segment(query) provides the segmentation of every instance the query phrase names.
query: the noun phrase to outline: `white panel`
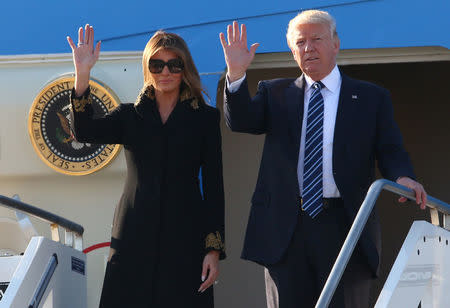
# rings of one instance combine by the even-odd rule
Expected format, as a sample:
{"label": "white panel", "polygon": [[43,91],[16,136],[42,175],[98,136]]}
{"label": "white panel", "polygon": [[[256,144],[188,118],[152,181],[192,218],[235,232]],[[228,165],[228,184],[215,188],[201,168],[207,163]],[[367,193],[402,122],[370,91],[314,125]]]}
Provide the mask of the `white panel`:
{"label": "white panel", "polygon": [[439,307],[446,308],[450,307],[450,282],[448,278],[450,275],[450,246],[448,245],[450,237],[450,232],[441,228],[424,221],[415,221],[412,226],[406,238],[376,303],[376,308],[417,307],[422,300],[422,308],[434,307],[435,308]]}
{"label": "white panel", "polygon": [[[86,271],[86,256],[81,252],[43,237],[33,237],[11,280],[10,284],[0,304],[0,308],[19,308],[28,307],[47,266],[54,253],[57,257],[58,263],[48,286],[43,296],[39,307],[85,308],[87,306]],[[84,269],[84,274],[76,270],[80,268]]]}
{"label": "white panel", "polygon": [[[0,57],[0,94],[0,107],[2,111],[0,115],[0,163],[1,177],[14,176],[52,175],[56,172],[46,166],[38,157],[31,144],[28,132],[28,114],[34,99],[45,85],[63,75],[73,73],[74,70],[70,53],[61,55],[51,55],[12,57]],[[121,102],[126,103],[134,102],[143,84],[140,54],[134,53],[105,53],[96,64],[91,73],[91,77],[108,86],[118,97]],[[125,166],[122,153],[104,172],[124,172]]]}

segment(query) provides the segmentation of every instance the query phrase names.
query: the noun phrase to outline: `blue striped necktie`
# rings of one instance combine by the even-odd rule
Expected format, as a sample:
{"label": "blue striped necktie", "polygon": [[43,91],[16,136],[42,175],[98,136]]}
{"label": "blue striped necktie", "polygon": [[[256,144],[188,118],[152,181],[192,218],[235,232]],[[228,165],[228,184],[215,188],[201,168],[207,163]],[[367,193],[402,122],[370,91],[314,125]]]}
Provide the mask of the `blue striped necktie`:
{"label": "blue striped necktie", "polygon": [[303,178],[302,209],[313,218],[317,216],[323,209],[323,181],[322,177],[323,173],[323,130],[324,108],[324,100],[320,90],[324,87],[323,82],[317,81],[312,86],[313,91],[309,101],[307,119],[305,143],[304,160]]}

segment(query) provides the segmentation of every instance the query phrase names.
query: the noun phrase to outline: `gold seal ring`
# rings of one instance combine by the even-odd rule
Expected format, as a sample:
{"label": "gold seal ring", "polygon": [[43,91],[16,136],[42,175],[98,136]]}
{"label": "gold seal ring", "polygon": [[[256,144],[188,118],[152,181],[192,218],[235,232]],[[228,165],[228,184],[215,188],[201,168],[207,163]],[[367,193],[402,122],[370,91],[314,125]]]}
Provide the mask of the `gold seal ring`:
{"label": "gold seal ring", "polygon": [[[70,96],[74,83],[74,77],[59,77],[44,87],[36,97],[30,109],[28,121],[28,130],[33,147],[41,160],[54,170],[61,173],[71,175],[86,175],[97,171],[108,165],[119,153],[121,146],[114,144],[96,144],[77,142],[71,127],[70,108],[71,110]],[[119,104],[119,100],[112,90],[98,81],[91,79],[89,83],[91,92],[94,117],[100,117],[110,112]]]}

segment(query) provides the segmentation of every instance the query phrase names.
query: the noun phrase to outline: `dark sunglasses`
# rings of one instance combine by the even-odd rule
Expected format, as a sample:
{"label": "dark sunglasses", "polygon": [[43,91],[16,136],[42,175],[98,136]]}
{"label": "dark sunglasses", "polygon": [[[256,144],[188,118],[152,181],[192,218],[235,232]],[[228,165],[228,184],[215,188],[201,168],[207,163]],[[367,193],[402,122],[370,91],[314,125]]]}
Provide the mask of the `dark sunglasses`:
{"label": "dark sunglasses", "polygon": [[179,73],[183,71],[184,67],[183,61],[180,59],[172,59],[166,62],[162,60],[156,59],[151,59],[149,62],[149,69],[151,73],[157,74],[161,73],[166,65],[171,73]]}

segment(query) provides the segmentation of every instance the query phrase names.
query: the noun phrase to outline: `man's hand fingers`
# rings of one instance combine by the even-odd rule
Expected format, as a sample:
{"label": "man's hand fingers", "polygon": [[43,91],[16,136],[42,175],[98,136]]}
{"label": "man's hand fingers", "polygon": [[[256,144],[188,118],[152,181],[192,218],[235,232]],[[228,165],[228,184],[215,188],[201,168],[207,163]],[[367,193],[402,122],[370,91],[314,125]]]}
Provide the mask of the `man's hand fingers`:
{"label": "man's hand fingers", "polygon": [[229,25],[227,27],[227,33],[228,45],[229,45],[233,42],[232,37],[232,27],[233,26]]}
{"label": "man's hand fingers", "polygon": [[224,33],[221,32],[219,35],[220,39],[223,49],[225,49],[227,45],[227,44]]}
{"label": "man's hand fingers", "polygon": [[421,193],[420,189],[416,187],[415,189],[414,187],[414,190],[416,198],[416,203],[419,204],[421,203]]}
{"label": "man's hand fingers", "polygon": [[427,198],[427,193],[424,191],[423,190],[422,199],[422,201],[423,199],[422,204],[424,210],[426,208]]}
{"label": "man's hand fingers", "polygon": [[250,53],[252,56],[252,60],[254,56],[257,48],[258,48],[260,44],[258,43],[253,43],[255,44],[252,44],[250,49]]}
{"label": "man's hand fingers", "polygon": [[416,188],[414,191],[415,191],[416,199],[416,203],[421,206],[420,207],[421,209],[425,209],[425,204],[423,202],[423,192],[419,189]]}
{"label": "man's hand fingers", "polygon": [[413,190],[415,195],[416,203],[419,204],[421,209],[425,209],[426,208],[427,198],[427,194],[422,185],[408,177],[399,177],[396,182],[401,185],[405,186]]}
{"label": "man's hand fingers", "polygon": [[238,21],[233,21],[233,42],[234,42],[238,41],[240,36],[239,31],[239,26],[237,22]]}
{"label": "man's hand fingers", "polygon": [[426,197],[422,196],[422,200],[420,206],[421,209],[424,210],[426,209]]}
{"label": "man's hand fingers", "polygon": [[421,185],[419,183],[419,186],[417,190],[416,191],[416,197],[418,200],[418,204],[420,204],[421,209],[425,209],[426,207],[427,199],[427,195],[425,191]]}
{"label": "man's hand fingers", "polygon": [[240,40],[243,44],[243,45],[247,47],[247,37],[246,28],[245,24],[241,24],[241,33]]}

